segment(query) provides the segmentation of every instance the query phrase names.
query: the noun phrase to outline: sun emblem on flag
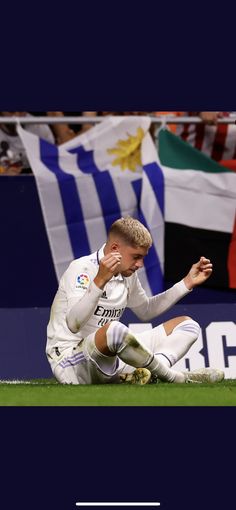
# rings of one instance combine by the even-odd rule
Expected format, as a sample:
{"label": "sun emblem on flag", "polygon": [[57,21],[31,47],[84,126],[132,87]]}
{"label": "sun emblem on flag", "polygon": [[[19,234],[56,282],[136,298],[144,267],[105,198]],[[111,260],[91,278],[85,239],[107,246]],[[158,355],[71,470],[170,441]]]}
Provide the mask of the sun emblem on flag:
{"label": "sun emblem on flag", "polygon": [[112,162],[112,166],[119,166],[123,171],[127,169],[135,173],[136,168],[141,165],[141,146],[142,140],[145,134],[142,128],[138,127],[136,133],[136,135],[134,136],[127,133],[128,137],[125,141],[121,139],[117,141],[116,147],[111,148],[107,150],[108,154],[115,155],[116,157]]}

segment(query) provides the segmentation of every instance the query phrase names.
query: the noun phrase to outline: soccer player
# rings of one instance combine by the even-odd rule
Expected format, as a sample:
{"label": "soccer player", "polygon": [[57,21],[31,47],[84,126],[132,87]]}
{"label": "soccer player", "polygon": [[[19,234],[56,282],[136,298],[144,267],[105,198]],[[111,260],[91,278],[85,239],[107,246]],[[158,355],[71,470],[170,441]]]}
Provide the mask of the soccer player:
{"label": "soccer player", "polygon": [[50,319],[47,330],[47,339],[46,354],[54,375],[59,382],[65,384],[83,384],[116,383],[123,381],[140,384],[160,380],[172,383],[199,382],[215,382],[224,379],[224,371],[208,368],[190,372],[175,371],[172,366],[186,354],[199,335],[200,328],[197,322],[186,316],[176,317],[146,332],[135,334],[120,321],[124,308],[129,307],[142,320],[148,321],[166,311],[196,286],[204,282],[212,274],[212,263],[204,257],[194,264],[185,278],[163,293],[151,297],[147,296],[138,278],[137,272],[143,265],[144,258],[152,244],[151,234],[139,221],[128,216],[115,221],[111,226],[106,244],[96,252],[73,261],[63,275],[51,309]]}

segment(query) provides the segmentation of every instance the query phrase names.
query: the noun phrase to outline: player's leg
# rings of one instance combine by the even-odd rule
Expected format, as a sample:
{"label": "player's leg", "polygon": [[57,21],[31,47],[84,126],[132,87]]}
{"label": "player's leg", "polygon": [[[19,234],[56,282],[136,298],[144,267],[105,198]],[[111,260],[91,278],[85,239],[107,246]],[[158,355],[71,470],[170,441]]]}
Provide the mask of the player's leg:
{"label": "player's leg", "polygon": [[94,344],[94,340],[95,332],[83,340],[79,345],[65,349],[61,351],[57,348],[56,351],[55,356],[50,356],[50,362],[53,373],[58,382],[62,384],[71,384],[75,385],[82,384],[99,384],[120,382],[117,373],[116,375],[117,370],[118,358],[113,359],[109,358],[109,362],[107,362],[107,356],[103,356],[100,352],[95,357],[95,361],[91,362],[91,358],[87,348],[87,340],[92,339]]}
{"label": "player's leg", "polygon": [[178,361],[183,358],[197,339],[200,332],[200,328],[199,324],[188,316],[181,316],[172,319],[162,324],[159,329],[159,338],[157,338],[157,343],[154,351],[157,356],[161,358],[164,363],[171,367]]}
{"label": "player's leg", "polygon": [[55,367],[53,373],[58,382],[62,384],[70,384],[75,385],[79,384],[78,378],[75,370],[73,366],[63,366],[59,364]]}
{"label": "player's leg", "polygon": [[199,324],[187,316],[181,316],[172,319],[152,329],[137,334],[137,338],[159,358],[163,363],[169,367],[171,367],[186,354],[198,337],[200,330]]}
{"label": "player's leg", "polygon": [[[170,320],[164,323],[150,331],[147,331],[138,335],[140,340],[149,348],[162,363],[168,367],[171,367],[185,355],[199,336],[200,328],[199,324],[197,322],[186,316],[181,316]],[[189,372],[183,372],[186,382],[217,382],[224,379],[224,372],[221,370],[213,368],[204,368]]]}
{"label": "player's leg", "polygon": [[137,368],[145,368],[160,379],[170,382],[176,382],[180,383],[185,382],[185,378],[182,372],[175,371],[167,366],[159,359],[141,342],[137,338],[125,325],[116,321],[114,321],[99,329],[96,333],[94,338],[89,339],[87,343],[87,347],[91,357],[101,368],[103,370],[107,370],[110,362],[110,367],[115,367],[117,356],[125,363]]}
{"label": "player's leg", "polygon": [[58,382],[62,384],[71,384],[76,385],[81,383],[78,376],[78,370],[86,361],[85,357],[83,353],[83,347],[81,342],[80,346],[73,347],[67,348],[62,350],[57,347],[51,351],[50,355],[48,358],[54,375]]}

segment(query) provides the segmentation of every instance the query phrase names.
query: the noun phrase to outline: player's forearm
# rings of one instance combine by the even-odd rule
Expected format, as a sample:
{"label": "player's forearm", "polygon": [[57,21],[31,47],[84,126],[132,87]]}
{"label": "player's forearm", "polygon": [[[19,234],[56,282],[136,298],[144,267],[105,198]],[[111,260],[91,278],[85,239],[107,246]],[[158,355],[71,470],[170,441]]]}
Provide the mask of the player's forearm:
{"label": "player's forearm", "polygon": [[77,333],[87,322],[93,313],[102,294],[103,290],[97,287],[93,281],[90,286],[87,290],[82,299],[79,300],[68,312],[66,318],[67,325],[72,333]]}
{"label": "player's forearm", "polygon": [[186,287],[186,286],[183,280],[177,283],[172,287],[164,292],[155,296],[149,298],[145,306],[141,306],[133,309],[134,313],[142,320],[150,320],[158,316],[167,311],[183,297],[191,291]]}

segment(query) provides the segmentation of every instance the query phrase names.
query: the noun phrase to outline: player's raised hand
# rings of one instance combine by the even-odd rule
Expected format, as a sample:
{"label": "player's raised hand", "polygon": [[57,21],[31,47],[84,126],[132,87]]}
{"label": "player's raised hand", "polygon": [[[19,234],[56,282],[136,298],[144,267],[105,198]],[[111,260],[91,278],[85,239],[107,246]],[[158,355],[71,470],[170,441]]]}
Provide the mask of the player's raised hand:
{"label": "player's raised hand", "polygon": [[212,274],[213,266],[210,260],[202,256],[199,261],[195,264],[193,264],[188,274],[184,279],[185,284],[189,290],[190,290],[196,286],[201,284],[205,282],[211,275]]}
{"label": "player's raised hand", "polygon": [[121,260],[121,255],[118,251],[116,252],[112,252],[106,255],[101,259],[98,272],[94,280],[94,282],[99,288],[103,288],[108,281],[117,273],[119,272],[119,268]]}

